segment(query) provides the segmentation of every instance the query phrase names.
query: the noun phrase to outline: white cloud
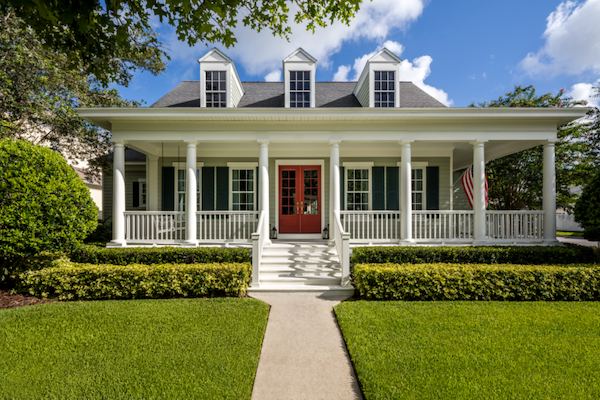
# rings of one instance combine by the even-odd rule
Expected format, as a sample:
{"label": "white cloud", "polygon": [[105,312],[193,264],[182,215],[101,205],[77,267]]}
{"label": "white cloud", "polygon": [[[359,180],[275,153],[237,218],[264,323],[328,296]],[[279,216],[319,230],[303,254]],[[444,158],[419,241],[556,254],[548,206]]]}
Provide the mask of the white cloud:
{"label": "white cloud", "polygon": [[264,78],[265,81],[268,82],[281,82],[282,72],[282,71],[278,69],[279,70],[274,70],[267,74]]}
{"label": "white cloud", "polygon": [[351,70],[350,66],[341,65],[333,76],[333,81],[343,82],[347,82],[348,80],[348,74]]}
{"label": "white cloud", "polygon": [[336,80],[336,76],[341,79],[337,79],[337,80],[344,81],[349,81],[347,76],[351,69],[354,71],[354,75],[351,81],[357,81],[359,78],[368,60],[374,56],[377,53],[384,47],[396,54],[398,57],[403,52],[404,46],[400,43],[388,40],[378,47],[373,51],[360,57],[356,58],[352,67],[348,66],[340,66],[337,71],[334,75],[334,82]]}
{"label": "white cloud", "polygon": [[546,41],[543,47],[536,53],[530,53],[520,62],[520,66],[528,75],[536,75],[543,74],[551,77],[563,73],[574,75],[589,71],[600,74],[600,25],[598,21],[600,14],[600,0],[588,0],[583,3],[568,1],[562,3],[548,16],[546,29],[543,35]]}
{"label": "white cloud", "polygon": [[570,91],[566,94],[571,97],[576,101],[581,100],[588,101],[587,107],[600,107],[600,98],[592,97],[597,92],[592,88],[600,86],[600,80],[594,84],[588,83],[578,83],[572,86]]}
{"label": "white cloud", "polygon": [[448,106],[453,105],[453,100],[449,99],[448,94],[441,89],[425,84],[424,80],[430,75],[431,71],[430,66],[433,60],[430,56],[426,55],[414,59],[412,63],[405,59],[400,65],[400,81],[410,81],[428,94],[435,98],[442,103]]}
{"label": "white cloud", "polygon": [[482,74],[483,79],[484,78],[487,78],[487,76],[485,72]]}

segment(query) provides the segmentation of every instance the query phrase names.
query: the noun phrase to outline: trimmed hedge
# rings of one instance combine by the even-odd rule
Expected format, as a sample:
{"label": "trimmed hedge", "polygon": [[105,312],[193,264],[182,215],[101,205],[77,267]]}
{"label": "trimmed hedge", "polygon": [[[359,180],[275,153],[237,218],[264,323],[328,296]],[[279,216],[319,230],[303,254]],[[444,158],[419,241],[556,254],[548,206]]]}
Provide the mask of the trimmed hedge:
{"label": "trimmed hedge", "polygon": [[352,264],[384,263],[405,264],[446,263],[454,263],[465,264],[469,263],[486,264],[521,264],[532,265],[555,264],[590,263],[597,262],[597,257],[593,248],[575,245],[567,245],[563,246],[486,246],[464,247],[421,247],[395,246],[357,247],[352,250]]}
{"label": "trimmed hedge", "polygon": [[150,265],[135,264],[125,265],[104,265],[78,264],[62,260],[54,261],[54,267],[21,273],[19,290],[41,298],[57,298],[61,300],[133,299],[148,298],[240,296],[245,294],[251,279],[251,263],[197,264],[172,264]]}
{"label": "trimmed hedge", "polygon": [[360,297],[375,300],[491,300],[534,301],[583,301],[600,300],[600,266],[592,264],[584,264],[564,266],[557,265],[533,266],[506,264],[491,265],[485,264],[432,264],[403,265],[389,264],[361,264],[354,267],[353,284]]}
{"label": "trimmed hedge", "polygon": [[149,265],[156,264],[190,264],[213,263],[240,263],[251,262],[250,253],[249,249],[243,248],[201,247],[193,248],[171,247],[133,248],[101,248],[93,246],[81,246],[69,254],[71,261],[79,263],[120,265],[141,264]]}

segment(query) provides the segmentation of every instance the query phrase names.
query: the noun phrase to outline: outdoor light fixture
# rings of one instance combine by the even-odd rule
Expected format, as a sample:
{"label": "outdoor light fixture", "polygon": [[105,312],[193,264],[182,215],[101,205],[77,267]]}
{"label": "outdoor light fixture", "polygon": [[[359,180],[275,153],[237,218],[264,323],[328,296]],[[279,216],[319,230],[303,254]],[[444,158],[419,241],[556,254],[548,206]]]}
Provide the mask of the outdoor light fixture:
{"label": "outdoor light fixture", "polygon": [[329,238],[329,231],[327,227],[323,229],[322,234],[322,239],[328,240]]}
{"label": "outdoor light fixture", "polygon": [[274,226],[271,230],[270,239],[277,239],[277,230]]}

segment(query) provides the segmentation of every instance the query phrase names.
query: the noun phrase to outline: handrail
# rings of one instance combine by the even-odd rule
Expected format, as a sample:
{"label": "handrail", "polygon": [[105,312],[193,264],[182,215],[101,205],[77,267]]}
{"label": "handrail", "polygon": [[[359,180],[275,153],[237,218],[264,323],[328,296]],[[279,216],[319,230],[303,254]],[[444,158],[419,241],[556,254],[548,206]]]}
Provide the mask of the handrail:
{"label": "handrail", "polygon": [[338,252],[342,268],[341,286],[346,287],[350,285],[350,249],[349,245],[350,239],[350,234],[344,231],[343,226],[341,222],[340,211],[336,210],[333,212],[335,221],[334,228],[334,239]]}
{"label": "handrail", "polygon": [[251,234],[252,244],[252,274],[251,287],[260,287],[260,266],[263,248],[265,239],[263,234],[262,234],[265,216],[263,209],[260,214],[256,232]]}
{"label": "handrail", "polygon": [[506,214],[510,215],[523,214],[536,214],[541,215],[545,214],[545,211],[541,210],[486,210],[486,214]]}

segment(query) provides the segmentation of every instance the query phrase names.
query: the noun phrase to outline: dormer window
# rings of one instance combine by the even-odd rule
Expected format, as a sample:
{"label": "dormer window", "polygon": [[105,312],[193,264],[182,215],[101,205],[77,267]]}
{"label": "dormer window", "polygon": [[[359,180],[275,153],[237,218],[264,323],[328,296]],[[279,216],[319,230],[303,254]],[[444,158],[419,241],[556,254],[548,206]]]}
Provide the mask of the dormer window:
{"label": "dormer window", "polygon": [[310,78],[310,71],[289,71],[290,77],[290,108],[306,108],[310,107],[310,89],[311,85]]}
{"label": "dormer window", "polygon": [[374,71],[374,107],[395,107],[395,71]]}
{"label": "dormer window", "polygon": [[219,108],[227,107],[227,94],[226,75],[226,71],[206,71],[206,107]]}

